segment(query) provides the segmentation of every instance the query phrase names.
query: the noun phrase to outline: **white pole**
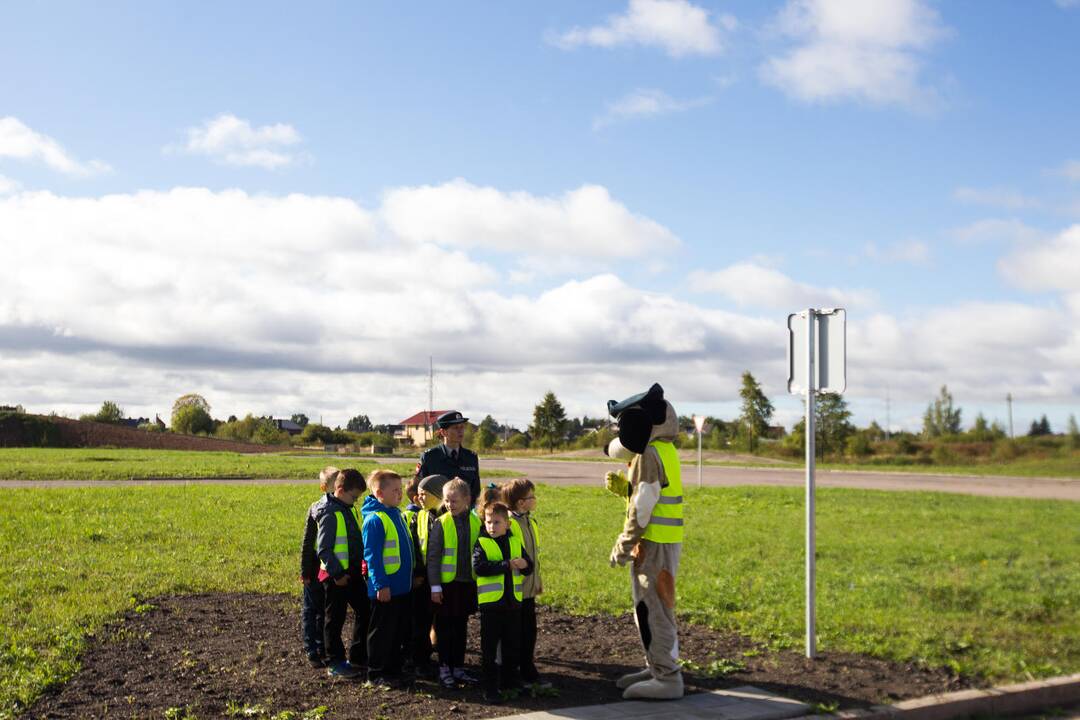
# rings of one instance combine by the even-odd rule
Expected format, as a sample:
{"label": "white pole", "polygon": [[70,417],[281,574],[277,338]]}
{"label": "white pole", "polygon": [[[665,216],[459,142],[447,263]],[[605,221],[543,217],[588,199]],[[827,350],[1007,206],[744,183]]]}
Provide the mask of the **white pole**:
{"label": "white pole", "polygon": [[702,430],[699,428],[697,432],[698,438],[698,489],[702,488]]}
{"label": "white pole", "polygon": [[816,383],[815,346],[816,311],[811,307],[807,312],[807,378],[805,436],[806,460],[806,649],[806,657],[813,659],[816,655],[815,586],[816,571],[815,562],[816,545],[815,540],[815,482],[814,478],[815,458],[815,437],[814,408]]}

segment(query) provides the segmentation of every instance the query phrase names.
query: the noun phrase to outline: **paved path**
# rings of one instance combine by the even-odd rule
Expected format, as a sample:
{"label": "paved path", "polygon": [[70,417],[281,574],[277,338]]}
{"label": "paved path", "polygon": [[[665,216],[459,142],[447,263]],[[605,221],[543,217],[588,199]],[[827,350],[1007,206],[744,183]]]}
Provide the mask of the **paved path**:
{"label": "paved path", "polygon": [[[939,475],[909,473],[820,470],[816,474],[817,486],[898,491],[929,491],[991,496],[1080,501],[1080,479]],[[622,466],[615,462],[561,461],[520,458],[481,458],[481,468],[517,472],[539,483],[562,485],[601,485],[604,473],[609,469],[617,469]],[[308,484],[315,481],[306,479],[263,479],[217,478],[199,479],[164,478],[151,480],[0,480],[0,488],[93,487],[135,485],[230,484]],[[707,465],[703,467],[703,484],[707,486],[803,486],[804,470],[785,468],[747,468]],[[697,484],[696,464],[683,462],[684,483],[691,488]],[[402,458],[393,458],[384,462],[401,463]]]}
{"label": "paved path", "polygon": [[742,686],[737,688],[692,694],[675,701],[629,701],[534,712],[502,717],[496,720],[705,720],[779,720],[807,715],[811,710],[809,706],[768,692],[752,686]]}
{"label": "paved path", "polygon": [[[818,470],[815,475],[817,486],[887,490],[911,490],[948,492],[979,495],[1080,501],[1080,479],[936,475],[909,473]],[[620,467],[617,463],[556,461],[511,458],[507,459],[485,458],[480,461],[482,469],[516,470],[536,482],[560,485],[601,484],[605,471]],[[746,468],[704,465],[702,475],[703,485],[710,486],[765,485],[770,486],[803,486],[806,472],[801,469],[779,468]],[[683,485],[694,487],[697,481],[697,465],[683,462]]]}

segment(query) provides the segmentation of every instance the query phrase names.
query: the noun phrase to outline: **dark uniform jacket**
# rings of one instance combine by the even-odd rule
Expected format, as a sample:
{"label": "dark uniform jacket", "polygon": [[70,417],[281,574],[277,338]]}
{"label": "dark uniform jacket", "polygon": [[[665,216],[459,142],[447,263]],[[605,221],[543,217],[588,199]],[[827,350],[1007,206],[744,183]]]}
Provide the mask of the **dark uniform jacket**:
{"label": "dark uniform jacket", "polygon": [[444,444],[426,450],[421,456],[417,471],[421,478],[434,474],[440,474],[449,479],[460,477],[468,483],[472,497],[472,504],[475,505],[481,490],[478,456],[472,451],[463,447],[458,450],[458,456],[455,461],[450,455],[450,449]]}

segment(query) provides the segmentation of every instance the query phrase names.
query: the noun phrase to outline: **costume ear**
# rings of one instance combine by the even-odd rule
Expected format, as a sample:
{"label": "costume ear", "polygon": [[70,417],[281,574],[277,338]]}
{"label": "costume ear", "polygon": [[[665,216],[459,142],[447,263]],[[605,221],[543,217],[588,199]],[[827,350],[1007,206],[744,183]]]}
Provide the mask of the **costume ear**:
{"label": "costume ear", "polygon": [[637,407],[624,410],[619,417],[618,423],[619,429],[619,442],[627,449],[636,454],[643,454],[649,442],[653,424],[645,411]]}
{"label": "costume ear", "polygon": [[645,394],[640,403],[641,408],[647,413],[652,424],[657,425],[662,424],[666,419],[666,411],[667,405],[664,399],[664,392],[662,387],[656,382]]}

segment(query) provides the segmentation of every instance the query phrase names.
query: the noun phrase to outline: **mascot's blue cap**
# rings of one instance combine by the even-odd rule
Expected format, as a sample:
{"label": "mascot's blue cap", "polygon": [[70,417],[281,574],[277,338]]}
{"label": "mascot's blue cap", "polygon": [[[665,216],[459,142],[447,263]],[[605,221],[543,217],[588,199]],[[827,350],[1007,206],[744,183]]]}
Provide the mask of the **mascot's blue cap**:
{"label": "mascot's blue cap", "polygon": [[658,424],[663,422],[666,416],[666,406],[663,389],[658,383],[654,383],[648,391],[631,396],[621,401],[610,400],[607,405],[609,414],[617,420],[625,410],[632,408],[640,408],[646,412],[653,424]]}

